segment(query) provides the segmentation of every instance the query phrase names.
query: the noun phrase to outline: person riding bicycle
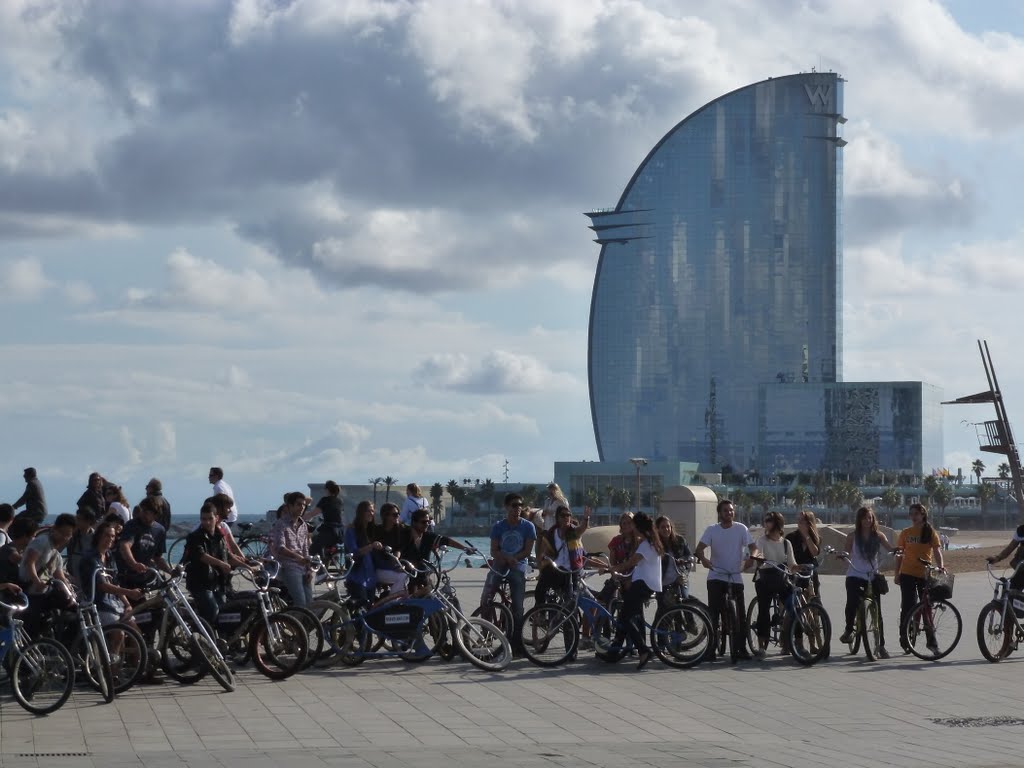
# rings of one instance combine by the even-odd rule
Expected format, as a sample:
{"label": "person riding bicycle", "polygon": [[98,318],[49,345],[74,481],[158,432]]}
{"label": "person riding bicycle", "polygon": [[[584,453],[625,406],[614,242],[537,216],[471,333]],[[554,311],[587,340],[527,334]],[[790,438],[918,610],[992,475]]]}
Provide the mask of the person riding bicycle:
{"label": "person riding bicycle", "polygon": [[[400,524],[400,510],[396,504],[388,502],[381,507],[381,524],[374,527],[372,537],[376,541],[381,544],[381,548],[374,549],[373,556],[376,568],[376,583],[389,586],[391,596],[399,596],[407,593],[408,581],[408,574],[395,559],[407,547],[411,537],[410,527]],[[389,548],[394,558],[381,550],[384,546]]]}
{"label": "person riding bicycle", "polygon": [[285,587],[293,605],[305,608],[313,601],[313,572],[311,568],[308,527],[302,518],[302,514],[306,508],[306,498],[304,492],[294,491],[285,495],[287,514],[282,516],[274,526],[271,535],[271,552],[281,565],[279,576]]}
{"label": "person riding bicycle", "polygon": [[589,528],[591,509],[586,507],[582,525],[574,527],[570,509],[564,505],[559,505],[555,512],[555,525],[540,534],[537,540],[537,556],[541,570],[534,590],[535,602],[539,604],[546,602],[545,597],[550,589],[568,597],[574,587],[571,574],[560,571],[551,565],[546,558],[548,558],[565,571],[578,571],[584,566],[585,554],[581,539],[582,534]]}
{"label": "person riding bicycle", "polygon": [[[619,519],[619,533],[611,539],[608,545],[608,558],[610,565],[615,566],[627,559],[632,555],[636,545],[636,535],[632,512],[624,511]],[[610,605],[619,591],[622,584],[629,580],[614,574],[605,583],[602,588],[596,595],[599,602],[606,606]]]}
{"label": "person riding bicycle", "polygon": [[345,550],[354,558],[352,567],[345,578],[345,587],[350,599],[362,605],[367,605],[371,602],[376,585],[376,569],[372,554],[375,549],[382,549],[383,545],[373,539],[375,509],[372,501],[364,500],[358,503],[352,522],[345,530]]}
{"label": "person riding bicycle", "polygon": [[[770,637],[771,607],[773,598],[783,598],[787,591],[787,585],[784,575],[774,567],[759,564],[754,577],[754,584],[757,597],[758,611],[756,626],[756,632],[758,639],[758,648],[755,654],[758,658],[764,658]],[[763,519],[763,535],[756,541],[755,546],[761,553],[765,563],[776,563],[785,565],[792,570],[797,566],[791,542],[783,536],[785,523],[782,514],[776,511],[769,511]]]}
{"label": "person riding bicycle", "polygon": [[[879,530],[878,521],[872,510],[866,507],[862,507],[857,511],[854,530],[846,538],[845,549],[849,556],[849,566],[846,578],[846,587],[847,597],[845,611],[845,628],[839,642],[846,644],[852,640],[855,621],[858,607],[870,581],[879,573],[879,555],[882,548],[889,552],[895,551],[886,536]],[[884,626],[881,609],[878,613],[879,629],[879,646],[876,652],[879,658],[885,659],[889,657],[884,640]],[[875,598],[879,602],[881,596],[876,589]]]}
{"label": "person riding bicycle", "polygon": [[[905,654],[910,654],[910,649],[903,630],[906,619],[914,605],[919,601],[927,586],[927,568],[919,559],[924,559],[934,563],[940,570],[944,570],[943,557],[939,535],[929,522],[927,509],[923,504],[915,503],[908,507],[912,525],[902,530],[898,536],[897,546],[904,554],[896,559],[894,581],[901,589],[901,601],[899,625],[901,647]],[[934,638],[927,638],[930,650],[938,651]]]}
{"label": "person riding bicycle", "polygon": [[130,601],[140,601],[143,596],[142,590],[135,588],[130,589],[118,586],[100,570],[111,566],[111,552],[117,540],[117,530],[109,523],[101,523],[94,531],[90,541],[90,548],[81,557],[78,574],[82,591],[86,595],[94,595],[94,600],[101,623],[105,626],[122,620],[125,613],[130,607]]}
{"label": "person riding bicycle", "polygon": [[[1013,557],[1009,566],[1015,569],[1024,561],[1024,525],[1020,525],[1016,530],[1011,540],[1003,550],[998,555],[986,557],[986,561],[992,564],[997,563],[1013,553]],[[1024,568],[1020,568],[1012,575],[1009,586],[1014,590],[1024,590]]]}
{"label": "person riding bicycle", "polygon": [[[708,527],[702,535],[694,555],[709,571],[707,580],[708,602],[712,627],[719,627],[719,618],[726,605],[726,598],[730,582],[734,585],[734,593],[737,597],[737,605],[744,606],[742,570],[753,565],[753,557],[757,555],[757,549],[746,526],[735,521],[735,503],[728,499],[723,499],[716,505],[720,523]],[[736,629],[738,638],[747,636],[745,615],[741,609],[735,619],[738,625]],[[747,660],[751,658],[744,647],[736,652],[736,659]],[[711,560],[704,556],[707,547],[711,547]],[[714,653],[710,652],[709,659],[714,661]]]}
{"label": "person riding bicycle", "polygon": [[[656,518],[655,525],[664,553],[662,559],[662,578],[663,588],[678,583],[683,587],[683,597],[688,596],[688,587],[686,583],[686,579],[677,562],[681,560],[687,560],[692,557],[692,552],[684,536],[675,533],[673,523],[669,517],[663,515]],[[661,595],[659,595],[659,604],[661,601]]]}
{"label": "person riding bicycle", "polygon": [[[812,510],[804,509],[797,514],[797,529],[784,537],[790,542],[797,565],[816,565],[821,548],[821,538],[817,528],[817,520]],[[820,581],[816,568],[812,576],[811,582],[815,595],[820,594]]]}
{"label": "person riding bicycle", "polygon": [[[63,512],[56,519],[49,532],[35,537],[25,550],[19,565],[19,583],[32,599],[24,617],[26,628],[29,634],[34,634],[43,615],[51,611],[64,609],[72,605],[70,597],[74,592],[68,577],[65,572],[60,552],[71,538],[76,526],[75,517]],[[64,583],[66,590],[47,590],[47,582],[51,579]]]}
{"label": "person riding bicycle", "polygon": [[[429,509],[425,508],[419,508],[412,512],[410,534],[406,543],[399,556],[414,565],[419,567],[435,558],[439,549],[443,547],[451,547],[467,552],[474,552],[473,548],[448,537],[436,533],[430,530],[431,521]],[[419,575],[410,579],[410,592],[414,595],[428,584],[426,575]]]}
{"label": "person riding bicycle", "polygon": [[36,534],[38,526],[32,517],[21,517],[14,520],[8,530],[10,541],[0,548],[0,581],[17,583],[19,579],[19,566],[25,550]]}
{"label": "person riding bicycle", "polygon": [[[663,552],[660,540],[651,517],[640,511],[633,518],[638,540],[636,550],[629,558],[610,569],[614,573],[631,572],[630,586],[626,591],[620,616],[620,627],[624,627],[638,654],[637,671],[641,670],[650,661],[651,651],[646,642],[643,615],[645,602],[655,593],[660,592],[662,588],[661,573],[661,559]],[[615,639],[615,644],[620,646],[623,638],[619,636],[620,629]]]}
{"label": "person riding bicycle", "polygon": [[193,598],[197,614],[215,627],[218,615],[226,599],[226,591],[229,584],[232,566],[248,567],[247,562],[229,551],[224,534],[220,527],[216,506],[208,500],[200,509],[200,526],[186,537],[183,559],[185,566],[185,584]]}
{"label": "person riding bicycle", "polygon": [[504,498],[504,509],[507,516],[493,525],[490,533],[492,558],[494,568],[507,571],[506,576],[498,576],[493,570],[488,574],[481,597],[481,605],[489,603],[503,578],[509,583],[514,623],[513,636],[509,638],[514,651],[521,649],[521,632],[524,607],[527,560],[536,542],[536,530],[534,524],[520,517],[524,499],[518,494],[509,492]]}

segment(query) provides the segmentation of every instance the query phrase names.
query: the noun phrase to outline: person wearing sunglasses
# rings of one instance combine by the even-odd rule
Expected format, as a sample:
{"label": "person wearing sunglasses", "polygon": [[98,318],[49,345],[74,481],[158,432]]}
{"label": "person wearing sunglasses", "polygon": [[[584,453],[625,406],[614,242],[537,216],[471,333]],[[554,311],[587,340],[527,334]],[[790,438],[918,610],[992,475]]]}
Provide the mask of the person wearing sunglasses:
{"label": "person wearing sunglasses", "polygon": [[[390,589],[390,595],[397,596],[407,594],[408,576],[396,559],[409,545],[411,537],[410,528],[401,524],[399,520],[400,511],[396,504],[388,502],[381,506],[381,524],[373,530],[373,539],[381,545],[381,549],[375,549],[373,553],[376,570],[376,583],[387,585]],[[382,551],[384,547],[390,548],[393,557]]]}
{"label": "person wearing sunglasses", "polygon": [[[536,541],[536,529],[533,523],[520,517],[524,505],[522,497],[515,493],[507,493],[504,499],[505,518],[495,523],[490,532],[492,561],[497,570],[508,570],[505,579],[509,582],[514,620],[513,637],[509,638],[514,650],[518,652],[521,647],[521,630],[524,607],[527,561]],[[499,577],[492,571],[488,576],[484,589],[485,594],[490,590],[492,595],[496,585],[491,581]]]}
{"label": "person wearing sunglasses", "polygon": [[[758,610],[755,630],[758,638],[758,647],[754,655],[758,658],[765,658],[770,634],[771,606],[773,597],[783,598],[786,590],[785,578],[782,573],[773,567],[760,564],[755,572],[754,583],[757,598]],[[794,570],[796,563],[792,543],[784,537],[785,520],[779,511],[766,512],[763,522],[763,534],[755,543],[756,549],[760,551],[765,562],[783,564]]]}

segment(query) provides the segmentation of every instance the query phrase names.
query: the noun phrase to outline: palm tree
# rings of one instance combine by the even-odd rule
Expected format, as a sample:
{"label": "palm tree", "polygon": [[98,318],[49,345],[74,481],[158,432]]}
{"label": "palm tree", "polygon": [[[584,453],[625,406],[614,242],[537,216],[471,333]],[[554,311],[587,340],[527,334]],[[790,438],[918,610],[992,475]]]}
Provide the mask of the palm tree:
{"label": "palm tree", "polygon": [[397,479],[389,475],[383,478],[383,482],[386,486],[386,491],[385,502],[388,502],[391,488],[397,481]]}
{"label": "palm tree", "polygon": [[750,495],[741,490],[737,490],[731,494],[731,499],[736,507],[740,512],[740,516],[741,522],[749,524],[751,509],[754,502]]}
{"label": "palm tree", "polygon": [[928,507],[932,506],[935,494],[940,484],[937,478],[933,475],[925,477],[922,485],[927,495],[928,501]]}
{"label": "palm tree", "polygon": [[487,478],[482,485],[480,491],[483,499],[487,504],[489,508],[493,509],[494,502],[495,486],[494,482],[489,478]]}
{"label": "palm tree", "polygon": [[856,510],[863,504],[863,494],[859,487],[851,482],[846,481],[841,484],[842,501],[849,507],[851,514],[851,520],[855,520]]}
{"label": "palm tree", "polygon": [[629,508],[632,501],[632,497],[630,491],[624,488],[616,492],[618,503],[623,513]]}
{"label": "palm tree", "polygon": [[539,492],[536,486],[532,484],[521,487],[520,493],[526,506],[535,506],[539,496]]}
{"label": "palm tree", "polygon": [[607,485],[604,490],[604,495],[608,502],[609,512],[615,507],[616,490],[612,485]]}
{"label": "palm tree", "polygon": [[982,483],[978,489],[978,495],[981,505],[981,513],[984,527],[985,523],[986,513],[988,505],[994,500],[998,492],[996,486],[990,483]]}
{"label": "palm tree", "polygon": [[775,496],[771,492],[764,490],[756,492],[753,496],[754,503],[762,507],[763,514],[766,514],[775,502]]}
{"label": "palm tree", "polygon": [[[592,488],[587,488],[584,494],[584,504],[596,513],[597,508],[600,506],[600,495],[596,488],[590,487]],[[595,524],[597,524],[598,520],[595,516]]]}
{"label": "palm tree", "polygon": [[459,498],[460,485],[458,483],[456,479],[452,479],[447,482],[446,489],[453,500],[453,502],[457,502]]}
{"label": "palm tree", "polygon": [[881,496],[881,505],[888,510],[888,524],[891,528],[892,522],[893,510],[902,504],[902,496],[894,485],[886,487]]}
{"label": "palm tree", "polygon": [[368,483],[373,485],[373,495],[374,505],[376,508],[377,498],[377,487],[383,482],[383,478],[379,477],[368,479]]}
{"label": "palm tree", "polygon": [[1009,479],[1011,472],[1009,464],[1004,462],[999,465],[997,469],[998,475],[1000,479]]}
{"label": "palm tree", "polygon": [[432,500],[432,511],[436,520],[442,509],[442,505],[441,501],[444,491],[444,487],[439,482],[435,482],[431,487],[430,492],[430,496]]}
{"label": "palm tree", "polygon": [[792,499],[798,512],[803,508],[809,499],[810,495],[806,488],[798,484],[788,492],[787,491],[786,497]]}
{"label": "palm tree", "polygon": [[981,485],[982,474],[986,467],[984,463],[981,459],[977,459],[973,461],[971,469],[972,473],[975,474],[978,480],[978,484]]}
{"label": "palm tree", "polygon": [[951,486],[947,482],[939,483],[932,497],[935,503],[939,507],[940,515],[940,526],[944,524],[944,517],[946,508],[953,500],[955,494]]}

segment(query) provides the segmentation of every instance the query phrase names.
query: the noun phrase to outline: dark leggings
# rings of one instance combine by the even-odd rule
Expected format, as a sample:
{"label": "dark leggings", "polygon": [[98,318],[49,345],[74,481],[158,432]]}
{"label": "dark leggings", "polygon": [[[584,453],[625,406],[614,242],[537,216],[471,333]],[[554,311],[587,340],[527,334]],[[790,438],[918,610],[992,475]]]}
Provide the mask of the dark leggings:
{"label": "dark leggings", "polygon": [[643,615],[645,602],[654,593],[643,580],[632,581],[625,594],[619,620],[625,625],[626,632],[634,647],[641,653],[645,653],[649,651],[645,638],[645,625]]}
{"label": "dark leggings", "polygon": [[766,640],[770,637],[771,605],[773,597],[778,596],[782,599],[785,588],[785,580],[778,571],[766,568],[758,574],[757,579],[754,583],[757,598],[758,612],[756,627],[756,633],[759,639]]}
{"label": "dark leggings", "polygon": [[[846,581],[847,600],[845,611],[845,633],[850,633],[853,629],[859,604],[868,586],[868,580],[847,576]],[[879,622],[880,643],[884,646],[884,625],[880,603],[880,596],[876,594],[874,599],[879,608],[878,614]]]}
{"label": "dark leggings", "polygon": [[907,574],[901,574],[899,586],[901,593],[901,602],[899,623],[901,642],[905,639],[903,633],[903,628],[907,618],[911,610],[920,599],[923,594],[926,587],[926,581],[924,578],[912,576]]}

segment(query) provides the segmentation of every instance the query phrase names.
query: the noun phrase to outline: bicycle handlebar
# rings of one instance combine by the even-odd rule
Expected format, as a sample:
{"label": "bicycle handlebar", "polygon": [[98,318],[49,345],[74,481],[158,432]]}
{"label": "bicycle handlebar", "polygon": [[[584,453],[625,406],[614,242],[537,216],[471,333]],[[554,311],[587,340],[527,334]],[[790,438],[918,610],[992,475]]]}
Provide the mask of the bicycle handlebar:
{"label": "bicycle handlebar", "polygon": [[3,610],[9,613],[15,613],[23,611],[29,607],[29,599],[27,594],[23,591],[14,596],[19,601],[16,603],[8,603],[0,600],[0,610]]}

